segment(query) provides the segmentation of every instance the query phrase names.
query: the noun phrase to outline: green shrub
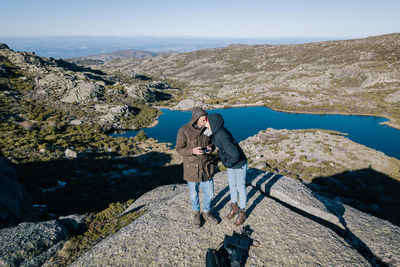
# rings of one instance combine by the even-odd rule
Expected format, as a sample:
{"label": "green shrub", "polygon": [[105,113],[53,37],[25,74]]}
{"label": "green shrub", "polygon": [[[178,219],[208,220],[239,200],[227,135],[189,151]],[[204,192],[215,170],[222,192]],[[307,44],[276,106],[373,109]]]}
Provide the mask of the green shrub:
{"label": "green shrub", "polygon": [[308,156],[303,155],[299,156],[299,158],[300,161],[307,162],[308,161],[307,157]]}
{"label": "green shrub", "polygon": [[144,141],[148,138],[147,137],[144,131],[142,130],[140,130],[136,135],[134,138],[135,141],[140,142]]}

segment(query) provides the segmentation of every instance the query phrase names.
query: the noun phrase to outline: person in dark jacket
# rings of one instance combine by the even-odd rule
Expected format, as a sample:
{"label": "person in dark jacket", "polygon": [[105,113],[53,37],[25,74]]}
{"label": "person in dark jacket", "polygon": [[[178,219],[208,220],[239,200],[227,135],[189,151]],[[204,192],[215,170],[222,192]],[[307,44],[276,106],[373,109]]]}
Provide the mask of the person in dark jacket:
{"label": "person in dark jacket", "polygon": [[[211,144],[210,138],[202,133],[206,130],[205,125],[207,114],[203,109],[196,107],[192,109],[192,116],[191,120],[180,128],[177,135],[176,150],[183,158],[183,164],[184,178],[188,183],[192,208],[194,213],[193,218],[193,222],[196,227],[201,227],[200,212],[199,191],[199,187],[203,194],[203,218],[208,222],[215,224],[219,223],[210,211],[210,206],[214,193],[214,182],[213,178],[214,172],[214,167],[212,157],[210,155],[214,148]],[[208,148],[208,152],[204,152],[201,148]]]}
{"label": "person in dark jacket", "polygon": [[[209,136],[210,134],[213,145],[217,148],[219,156],[223,164],[227,169],[229,186],[231,199],[231,209],[229,213],[226,217],[230,220],[239,214],[235,221],[235,225],[239,226],[245,221],[246,217],[245,210],[247,202],[247,195],[245,187],[245,181],[247,169],[247,158],[239,145],[232,135],[224,126],[224,122],[223,118],[220,114],[217,113],[213,114],[208,114],[205,126],[209,129],[204,133]],[[238,194],[239,195],[240,202],[238,207]]]}

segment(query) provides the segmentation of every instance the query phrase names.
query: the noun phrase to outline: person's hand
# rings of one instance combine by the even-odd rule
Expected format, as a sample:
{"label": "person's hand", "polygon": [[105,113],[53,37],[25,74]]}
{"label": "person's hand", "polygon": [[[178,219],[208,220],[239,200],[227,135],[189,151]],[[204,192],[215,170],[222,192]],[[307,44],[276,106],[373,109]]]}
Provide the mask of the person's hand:
{"label": "person's hand", "polygon": [[212,151],[212,146],[209,145],[207,146],[208,152],[205,153],[207,154],[211,154],[213,150]]}
{"label": "person's hand", "polygon": [[204,154],[202,150],[201,151],[201,147],[195,147],[194,149],[193,147],[192,154],[197,155],[203,155]]}

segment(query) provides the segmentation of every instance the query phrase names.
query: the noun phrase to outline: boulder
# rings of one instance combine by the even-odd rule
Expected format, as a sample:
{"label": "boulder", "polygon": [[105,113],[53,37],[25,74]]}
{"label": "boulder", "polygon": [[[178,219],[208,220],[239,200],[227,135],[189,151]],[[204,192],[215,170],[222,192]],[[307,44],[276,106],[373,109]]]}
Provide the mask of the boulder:
{"label": "boulder", "polygon": [[100,93],[101,87],[98,85],[90,82],[80,81],[74,86],[76,87],[71,88],[61,100],[63,102],[69,103],[80,102],[85,102],[91,100],[96,100]]}
{"label": "boulder", "polygon": [[40,266],[47,260],[53,256],[62,246],[69,235],[65,227],[60,223],[55,220],[37,223],[22,223],[17,226],[7,228],[0,230],[0,266]]}
{"label": "boulder", "polygon": [[189,110],[196,106],[198,106],[194,100],[190,99],[186,99],[181,101],[177,104],[176,109],[181,110]]}
{"label": "boulder", "polygon": [[400,91],[397,91],[393,93],[388,95],[385,99],[386,102],[395,103],[399,103],[400,101]]}
{"label": "boulder", "polygon": [[157,99],[156,95],[147,85],[139,84],[134,84],[136,85],[131,85],[126,88],[128,96],[139,100],[143,100],[147,102],[153,102],[157,101]]}
{"label": "boulder", "polygon": [[74,235],[76,234],[80,234],[85,230],[86,226],[85,222],[86,220],[86,215],[74,214],[72,215],[64,216],[60,216],[59,219],[60,223],[62,223],[67,229],[69,233]]}
{"label": "boulder", "polygon": [[100,125],[104,126],[108,125],[114,128],[121,128],[121,126],[119,122],[123,117],[127,117],[138,114],[138,109],[134,107],[132,107],[128,105],[117,105],[113,106],[105,104],[96,104],[95,107],[96,111],[103,114],[99,116],[97,121]]}
{"label": "boulder", "polygon": [[32,204],[32,200],[30,196],[18,182],[17,179],[15,170],[12,165],[12,163],[3,156],[0,155],[0,229],[9,226],[14,225],[20,222],[25,221],[29,221],[35,219],[35,215]]}
{"label": "boulder", "polygon": [[[251,236],[262,244],[257,248],[250,248],[247,266],[367,266],[384,265],[399,266],[399,228],[386,221],[379,219],[332,200],[323,198],[315,194],[298,181],[271,173],[265,173],[259,170],[249,170],[247,187],[248,199],[246,224],[254,231]],[[147,266],[151,265],[170,266],[203,266],[207,248],[216,248],[227,234],[240,230],[232,222],[224,219],[229,210],[229,190],[226,171],[215,175],[215,196],[213,202],[213,212],[220,221],[218,225],[204,224],[199,229],[192,227],[192,214],[188,189],[186,184],[162,186],[143,195],[124,212],[132,212],[146,209],[146,213],[118,232],[102,241],[70,266]]]}
{"label": "boulder", "polygon": [[64,153],[67,158],[77,158],[77,152],[73,151],[69,149],[66,149]]}
{"label": "boulder", "polygon": [[166,89],[170,89],[171,88],[167,83],[154,81],[155,82],[152,82],[149,86],[152,88],[162,90]]}
{"label": "boulder", "polygon": [[75,120],[71,120],[70,123],[72,125],[77,125],[77,126],[82,124],[83,123],[82,120],[78,119],[73,119]]}
{"label": "boulder", "polygon": [[257,163],[255,167],[255,168],[260,169],[264,169],[268,166],[264,163]]}

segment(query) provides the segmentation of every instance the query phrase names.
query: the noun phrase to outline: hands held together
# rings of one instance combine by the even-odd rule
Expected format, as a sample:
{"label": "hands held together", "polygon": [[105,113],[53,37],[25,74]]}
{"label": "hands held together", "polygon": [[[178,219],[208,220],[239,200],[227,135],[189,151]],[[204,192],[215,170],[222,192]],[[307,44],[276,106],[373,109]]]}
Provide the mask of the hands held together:
{"label": "hands held together", "polygon": [[192,152],[194,155],[198,155],[211,154],[212,150],[212,148],[209,144],[206,148],[198,147],[193,148]]}

